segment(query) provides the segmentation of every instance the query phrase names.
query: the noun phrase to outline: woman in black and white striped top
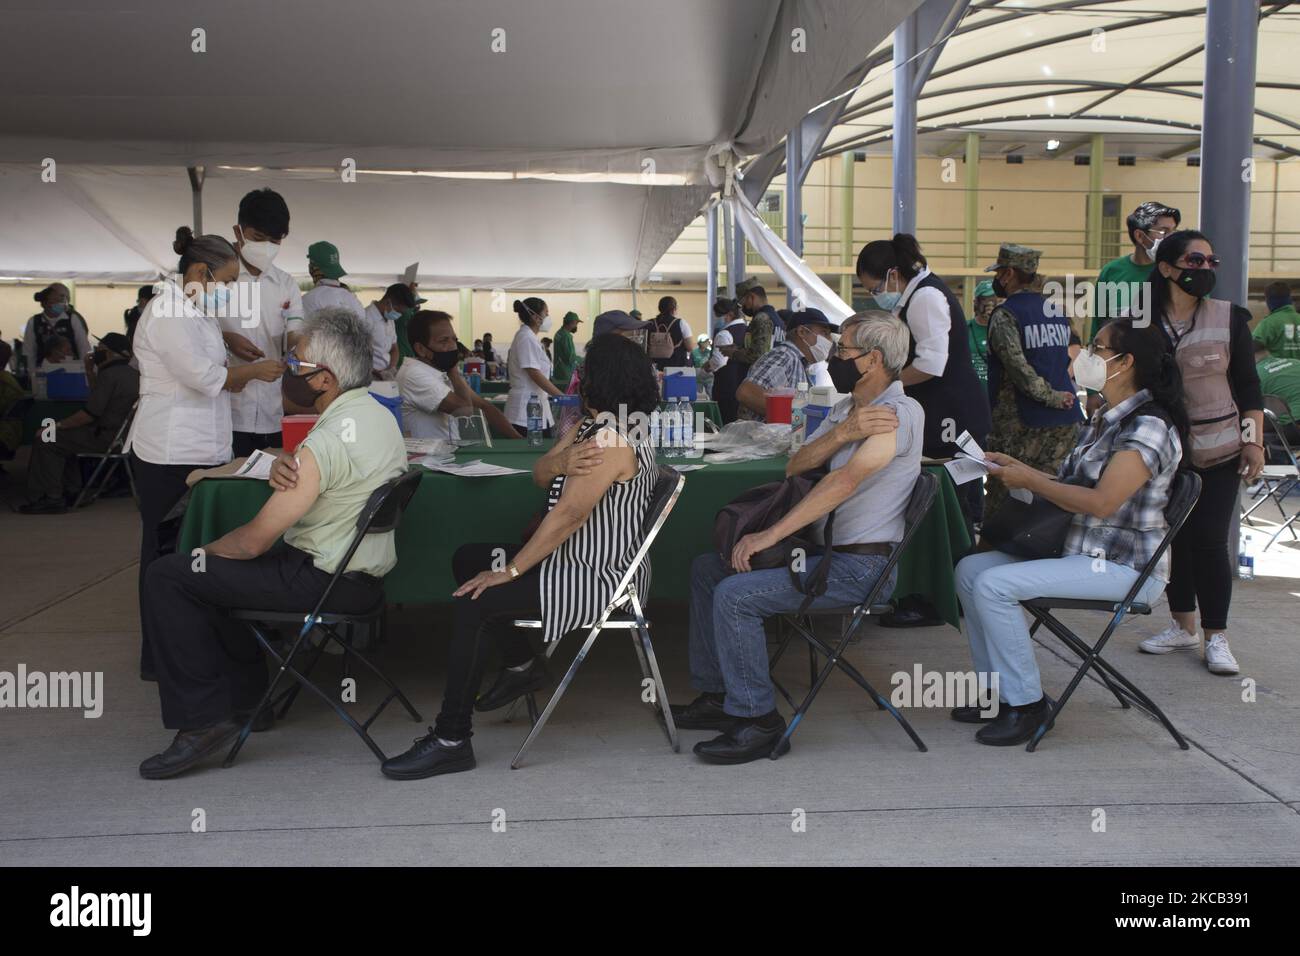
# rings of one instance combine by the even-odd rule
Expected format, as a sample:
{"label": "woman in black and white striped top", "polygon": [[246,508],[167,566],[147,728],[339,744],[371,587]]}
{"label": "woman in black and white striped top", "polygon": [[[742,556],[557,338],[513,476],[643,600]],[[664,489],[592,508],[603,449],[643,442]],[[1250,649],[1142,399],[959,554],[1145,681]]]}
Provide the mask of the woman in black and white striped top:
{"label": "woman in black and white striped top", "polygon": [[[383,763],[382,772],[395,779],[413,779],[473,769],[475,761],[471,745],[472,712],[498,709],[546,683],[543,658],[535,656],[524,633],[511,625],[519,617],[540,617],[547,642],[597,620],[635,556],[656,478],[654,451],[640,428],[618,425],[655,411],[659,392],[650,359],[641,348],[616,333],[594,337],[579,375],[585,418],[534,465],[534,482],[549,489],[548,511],[525,545],[471,544],[460,547],[453,556],[453,571],[458,581],[446,692],[435,726],[408,751]],[[500,648],[503,668],[489,691],[478,695],[486,659],[494,642]],[[649,561],[637,572],[637,592],[644,595],[649,587]]]}

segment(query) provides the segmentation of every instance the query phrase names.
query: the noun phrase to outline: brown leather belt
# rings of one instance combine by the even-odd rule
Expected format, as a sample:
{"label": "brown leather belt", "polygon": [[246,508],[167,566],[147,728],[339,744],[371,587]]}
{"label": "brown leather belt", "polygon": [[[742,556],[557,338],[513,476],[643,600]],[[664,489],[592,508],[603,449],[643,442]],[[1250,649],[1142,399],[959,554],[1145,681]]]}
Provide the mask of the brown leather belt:
{"label": "brown leather belt", "polygon": [[832,551],[860,555],[874,555],[887,557],[892,553],[893,545],[886,543],[866,543],[858,544],[834,545]]}

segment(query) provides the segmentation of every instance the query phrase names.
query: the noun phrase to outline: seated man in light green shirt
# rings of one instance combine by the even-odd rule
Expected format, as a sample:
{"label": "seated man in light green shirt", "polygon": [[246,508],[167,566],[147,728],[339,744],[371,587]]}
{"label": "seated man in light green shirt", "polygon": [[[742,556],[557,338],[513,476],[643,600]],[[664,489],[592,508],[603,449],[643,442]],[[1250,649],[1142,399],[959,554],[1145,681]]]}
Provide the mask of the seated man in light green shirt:
{"label": "seated man in light green shirt", "polygon": [[1265,290],[1265,299],[1269,312],[1256,326],[1252,334],[1255,342],[1267,350],[1274,358],[1300,359],[1300,314],[1296,310],[1290,286],[1284,282],[1273,282]]}
{"label": "seated man in light green shirt", "polygon": [[[355,535],[357,519],[374,491],[407,471],[404,441],[394,415],[368,393],[372,364],[370,332],[364,319],[347,309],[324,308],[305,321],[282,383],[286,400],[314,409],[320,416],[294,456],[282,456],[273,475],[271,495],[254,518],[191,553],[165,555],[150,565],[144,581],[142,625],[152,644],[164,726],[178,731],[169,748],[141,763],[139,773],[148,780],[177,776],[225,747],[246,722],[267,688],[267,672],[260,648],[246,626],[225,616],[229,607],[307,614],[323,595]],[[362,615],[383,603],[381,579],[396,563],[394,534],[367,534],[333,589],[324,610]],[[263,711],[263,724],[270,723],[270,711]]]}

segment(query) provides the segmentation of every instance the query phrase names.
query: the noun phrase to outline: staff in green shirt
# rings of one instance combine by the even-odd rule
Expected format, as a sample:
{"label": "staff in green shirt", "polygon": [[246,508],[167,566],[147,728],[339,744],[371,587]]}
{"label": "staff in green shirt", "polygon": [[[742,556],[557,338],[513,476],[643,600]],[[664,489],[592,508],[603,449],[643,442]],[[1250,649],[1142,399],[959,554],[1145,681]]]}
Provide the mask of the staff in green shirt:
{"label": "staff in green shirt", "polygon": [[568,387],[577,363],[577,355],[573,334],[581,320],[574,311],[569,311],[564,316],[561,327],[555,334],[553,345],[553,364],[552,379],[563,389]]}
{"label": "staff in green shirt", "polygon": [[1276,396],[1285,402],[1289,410],[1288,414],[1279,414],[1279,421],[1288,440],[1293,446],[1300,445],[1300,360],[1292,358],[1269,356],[1261,343],[1256,339],[1255,348],[1256,366],[1262,393],[1266,396]]}
{"label": "staff in green shirt", "polygon": [[1254,329],[1253,336],[1256,343],[1267,349],[1272,356],[1280,358],[1300,358],[1300,316],[1295,308],[1291,289],[1286,282],[1274,282],[1265,289],[1265,299],[1269,312]]}
{"label": "staff in green shirt", "polygon": [[972,318],[967,320],[970,352],[973,366],[982,384],[987,386],[988,336],[988,325],[991,315],[997,304],[998,299],[993,290],[992,281],[984,280],[976,285],[974,292],[974,313]]}
{"label": "staff in green shirt", "polygon": [[1178,228],[1181,218],[1179,210],[1154,201],[1141,203],[1127,218],[1126,225],[1134,250],[1131,254],[1119,257],[1105,264],[1098,275],[1092,323],[1089,338],[1089,342],[1105,322],[1126,313],[1130,305],[1130,293],[1136,283],[1145,283],[1150,277],[1156,247],[1163,238]]}

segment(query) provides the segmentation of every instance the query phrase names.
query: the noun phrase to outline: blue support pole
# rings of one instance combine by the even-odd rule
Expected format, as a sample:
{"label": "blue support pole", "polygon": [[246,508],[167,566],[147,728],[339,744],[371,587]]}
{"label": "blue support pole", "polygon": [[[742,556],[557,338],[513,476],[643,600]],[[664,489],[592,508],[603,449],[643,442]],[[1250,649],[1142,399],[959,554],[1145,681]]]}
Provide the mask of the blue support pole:
{"label": "blue support pole", "polygon": [[1207,0],[1206,35],[1200,180],[1200,228],[1209,236],[1223,263],[1218,270],[1215,297],[1246,305],[1249,273],[1249,222],[1253,157],[1253,127],[1259,4],[1250,0]]}
{"label": "blue support pole", "polygon": [[892,149],[893,181],[893,232],[898,233],[915,233],[916,219],[916,103],[915,97],[917,14],[913,13],[896,26],[893,38],[893,126]]}
{"label": "blue support pole", "polygon": [[706,291],[706,325],[710,327],[705,330],[711,333],[711,309],[718,296],[718,247],[717,236],[718,228],[717,205],[710,205],[706,212],[707,250]]}

